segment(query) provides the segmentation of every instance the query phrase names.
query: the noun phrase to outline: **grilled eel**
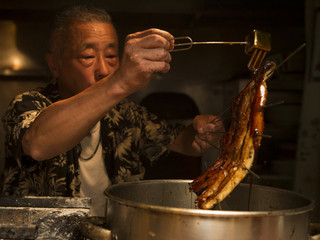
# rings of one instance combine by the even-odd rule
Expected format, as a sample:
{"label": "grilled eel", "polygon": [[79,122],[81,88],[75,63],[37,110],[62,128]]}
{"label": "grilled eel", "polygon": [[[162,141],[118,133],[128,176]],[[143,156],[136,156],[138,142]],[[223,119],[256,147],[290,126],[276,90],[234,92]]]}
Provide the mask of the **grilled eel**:
{"label": "grilled eel", "polygon": [[195,202],[196,206],[202,209],[212,209],[218,203],[224,200],[245,177],[252,166],[255,155],[260,145],[264,127],[264,121],[263,110],[266,102],[267,92],[266,80],[270,78],[276,68],[276,63],[270,62],[258,71],[254,72],[251,80],[248,84],[239,94],[233,102],[231,107],[232,117],[228,132],[224,135],[220,142],[220,154],[215,162],[201,175],[190,184],[190,190],[196,193],[198,197]]}

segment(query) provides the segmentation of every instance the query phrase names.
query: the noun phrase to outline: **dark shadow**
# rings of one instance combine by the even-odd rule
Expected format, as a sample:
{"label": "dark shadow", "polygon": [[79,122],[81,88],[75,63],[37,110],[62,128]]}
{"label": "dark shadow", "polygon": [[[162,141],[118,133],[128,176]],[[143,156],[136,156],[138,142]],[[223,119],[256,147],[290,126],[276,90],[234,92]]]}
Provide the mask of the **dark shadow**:
{"label": "dark shadow", "polygon": [[[141,105],[146,107],[151,112],[163,119],[173,122],[177,121],[184,122],[190,119],[190,123],[195,116],[200,114],[197,106],[193,99],[187,95],[182,93],[166,92],[155,92],[147,96],[141,101]],[[146,164],[146,170],[145,179],[193,179],[199,176],[201,172],[201,157],[192,157],[174,152],[168,152],[170,153],[164,156],[151,166]]]}

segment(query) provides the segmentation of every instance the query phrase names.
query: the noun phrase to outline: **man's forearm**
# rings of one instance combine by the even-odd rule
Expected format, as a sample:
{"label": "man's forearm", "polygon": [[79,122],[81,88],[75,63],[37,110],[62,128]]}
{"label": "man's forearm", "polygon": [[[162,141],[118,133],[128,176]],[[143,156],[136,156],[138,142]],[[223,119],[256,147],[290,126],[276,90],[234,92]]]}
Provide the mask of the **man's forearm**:
{"label": "man's forearm", "polygon": [[43,110],[31,126],[26,132],[22,140],[22,146],[24,153],[37,160],[45,160],[51,158],[69,150],[81,141],[88,133],[92,128],[106,113],[127,95],[119,89],[116,85],[112,83],[113,79],[105,79],[95,84],[86,90],[72,97],[55,103]]}

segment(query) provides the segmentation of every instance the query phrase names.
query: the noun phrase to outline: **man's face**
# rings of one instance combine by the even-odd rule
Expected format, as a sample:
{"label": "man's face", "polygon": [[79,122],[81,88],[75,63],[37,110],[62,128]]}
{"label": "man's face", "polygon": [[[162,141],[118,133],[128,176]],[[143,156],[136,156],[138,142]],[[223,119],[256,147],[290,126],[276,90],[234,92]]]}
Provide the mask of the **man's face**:
{"label": "man's face", "polygon": [[86,23],[74,24],[72,28],[72,35],[71,40],[66,45],[65,51],[61,54],[61,60],[56,71],[55,76],[58,80],[59,90],[62,97],[66,98],[74,95],[84,90],[96,82],[114,73],[119,66],[118,45],[117,35],[113,26],[110,23],[94,22],[92,23]]}

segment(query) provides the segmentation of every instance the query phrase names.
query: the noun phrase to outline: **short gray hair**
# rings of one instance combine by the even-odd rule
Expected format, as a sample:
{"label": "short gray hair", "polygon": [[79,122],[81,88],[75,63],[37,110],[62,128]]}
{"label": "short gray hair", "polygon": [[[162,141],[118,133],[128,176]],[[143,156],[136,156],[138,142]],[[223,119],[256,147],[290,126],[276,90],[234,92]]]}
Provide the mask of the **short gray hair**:
{"label": "short gray hair", "polygon": [[113,24],[110,16],[104,9],[98,8],[91,6],[77,5],[79,6],[74,6],[66,8],[57,13],[53,25],[50,36],[49,41],[48,51],[53,54],[59,59],[66,46],[67,42],[71,40],[72,32],[70,28],[73,24],[78,23],[86,23],[95,21]]}

